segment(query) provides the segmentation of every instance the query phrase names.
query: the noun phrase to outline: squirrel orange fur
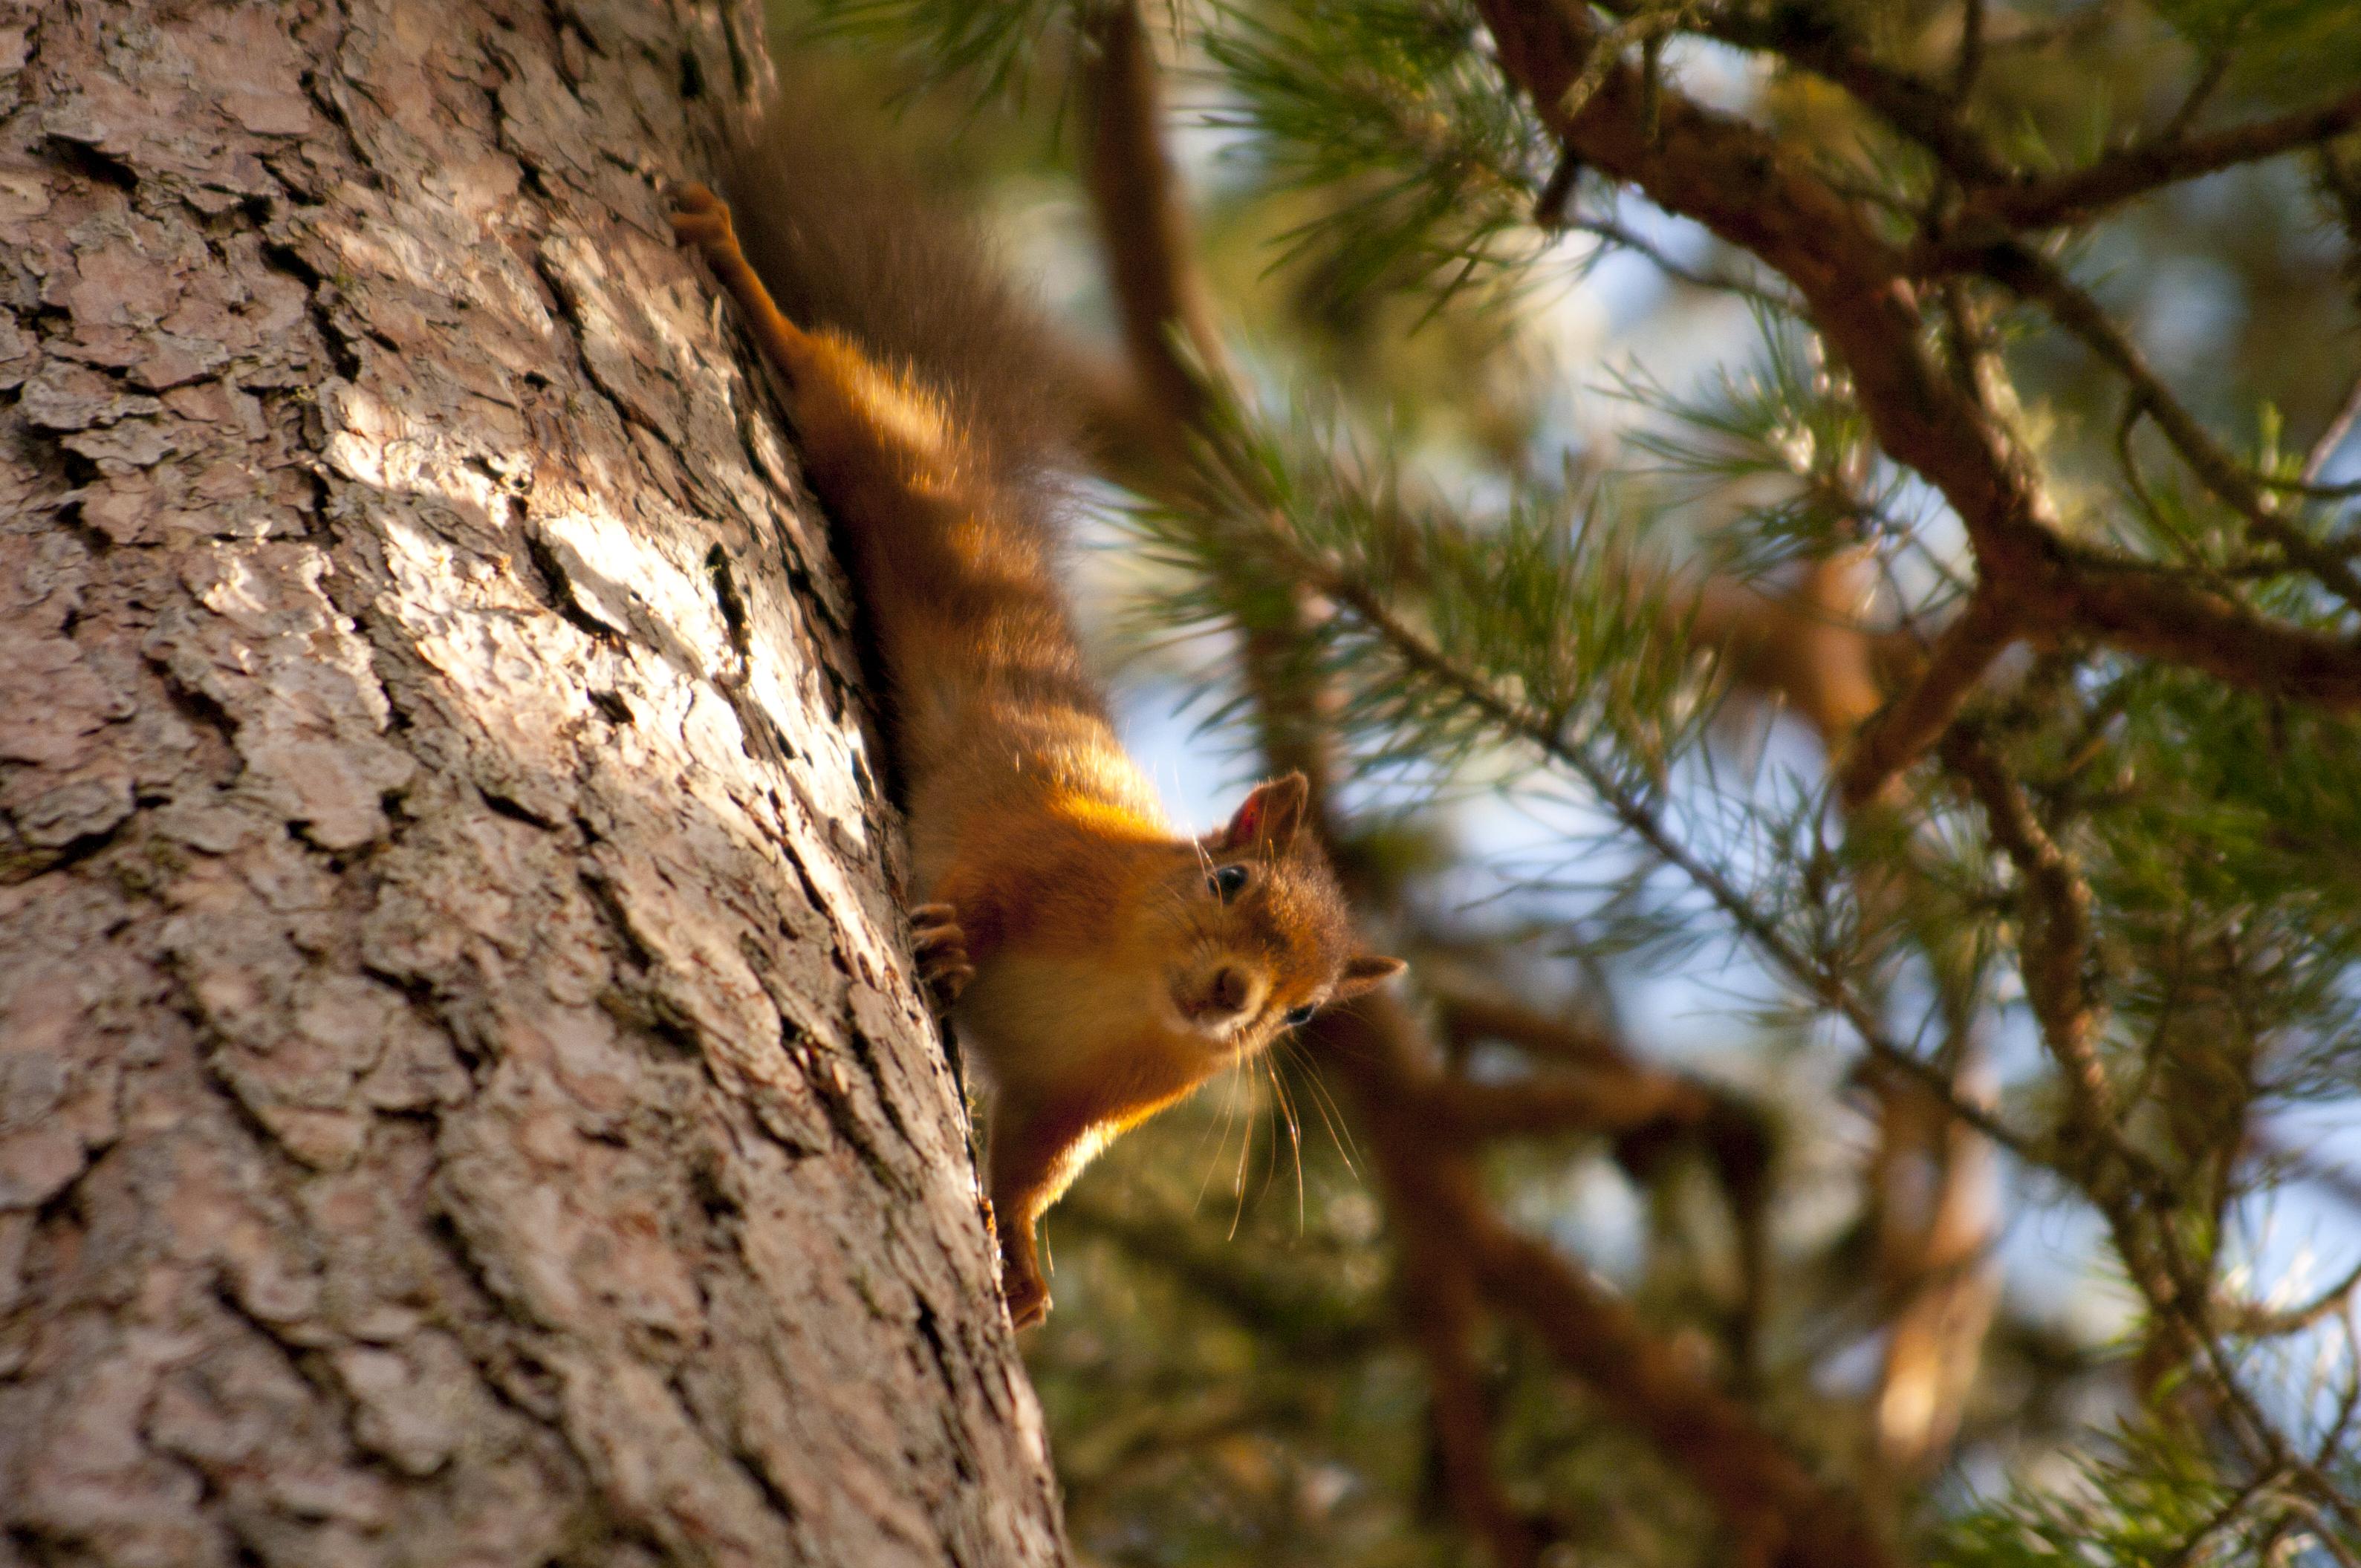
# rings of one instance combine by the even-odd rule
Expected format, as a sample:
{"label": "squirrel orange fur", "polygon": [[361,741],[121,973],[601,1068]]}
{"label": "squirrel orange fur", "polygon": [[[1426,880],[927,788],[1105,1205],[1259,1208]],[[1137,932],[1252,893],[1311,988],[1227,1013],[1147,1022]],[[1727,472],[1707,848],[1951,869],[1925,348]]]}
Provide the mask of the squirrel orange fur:
{"label": "squirrel orange fur", "polygon": [[1148,782],[1122,748],[1083,662],[1056,582],[1049,477],[1061,453],[1041,329],[995,275],[974,233],[937,213],[889,170],[815,123],[775,117],[765,137],[739,154],[729,184],[748,236],[742,249],[729,203],[701,185],[681,191],[673,222],[681,241],[700,249],[783,381],[808,478],[846,550],[884,679],[887,739],[909,824],[917,900],[912,913],[920,972],[989,1077],[988,1181],[1013,1321],[1037,1322],[1049,1308],[1035,1241],[1037,1221],[1105,1143],[1332,1002],[1367,991],[1402,966],[1356,948],[1334,878],[1302,822],[1306,788],[1300,773],[1258,785],[1219,832],[1191,839],[1169,827]]}

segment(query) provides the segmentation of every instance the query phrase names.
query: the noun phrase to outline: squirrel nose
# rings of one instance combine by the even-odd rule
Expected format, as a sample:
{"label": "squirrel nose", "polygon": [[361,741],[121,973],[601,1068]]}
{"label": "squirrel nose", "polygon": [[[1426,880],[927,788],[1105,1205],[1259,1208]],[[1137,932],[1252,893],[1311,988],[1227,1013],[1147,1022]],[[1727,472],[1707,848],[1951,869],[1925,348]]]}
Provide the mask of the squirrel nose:
{"label": "squirrel nose", "polygon": [[1206,997],[1213,1009],[1227,1014],[1235,1014],[1245,1011],[1250,993],[1250,984],[1246,975],[1238,968],[1225,965],[1215,973],[1211,981]]}

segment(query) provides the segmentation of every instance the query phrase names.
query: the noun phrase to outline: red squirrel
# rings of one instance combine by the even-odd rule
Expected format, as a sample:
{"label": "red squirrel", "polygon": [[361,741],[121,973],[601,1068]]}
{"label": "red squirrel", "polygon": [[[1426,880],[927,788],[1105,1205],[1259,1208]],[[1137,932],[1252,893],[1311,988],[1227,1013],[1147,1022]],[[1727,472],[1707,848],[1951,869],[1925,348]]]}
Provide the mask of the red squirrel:
{"label": "red squirrel", "polygon": [[1039,1321],[1050,1305],[1035,1241],[1037,1222],[1107,1141],[1334,1002],[1369,990],[1403,966],[1356,948],[1335,879],[1304,823],[1306,783],[1300,773],[1259,784],[1220,830],[1191,839],[1169,827],[1151,785],[1120,744],[1080,651],[1056,578],[1049,472],[1060,456],[1044,331],[991,268],[978,237],[823,126],[774,117],[771,130],[739,154],[728,182],[748,235],[743,249],[728,203],[702,184],[679,191],[672,221],[680,241],[701,251],[782,381],[807,477],[847,554],[884,683],[885,736],[907,817],[917,898],[911,913],[918,972],[984,1069],[991,1090],[985,1158],[1008,1309],[1018,1328]]}

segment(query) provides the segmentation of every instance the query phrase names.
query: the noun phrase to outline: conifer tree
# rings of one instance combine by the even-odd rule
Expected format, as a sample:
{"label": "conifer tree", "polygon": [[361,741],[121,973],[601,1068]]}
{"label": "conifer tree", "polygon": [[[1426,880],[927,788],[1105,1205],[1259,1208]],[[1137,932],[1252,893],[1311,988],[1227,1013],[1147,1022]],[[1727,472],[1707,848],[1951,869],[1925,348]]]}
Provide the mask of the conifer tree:
{"label": "conifer tree", "polygon": [[[924,125],[1016,130],[959,141],[1046,155],[1084,209],[1114,333],[1073,349],[1113,505],[1141,668],[1195,681],[1204,726],[1252,771],[1301,767],[1367,920],[1416,957],[1409,987],[1319,1022],[1235,1099],[1133,1139],[1053,1215],[1062,1312],[1033,1350],[1082,1550],[1117,1563],[1954,1564],[2361,1563],[2356,1192],[2349,1125],[2361,1086],[2354,960],[2361,938],[2361,26],[2338,0],[842,0],[818,19],[891,65]],[[1569,304],[1605,296],[1627,315],[1612,357],[1536,352]]]}

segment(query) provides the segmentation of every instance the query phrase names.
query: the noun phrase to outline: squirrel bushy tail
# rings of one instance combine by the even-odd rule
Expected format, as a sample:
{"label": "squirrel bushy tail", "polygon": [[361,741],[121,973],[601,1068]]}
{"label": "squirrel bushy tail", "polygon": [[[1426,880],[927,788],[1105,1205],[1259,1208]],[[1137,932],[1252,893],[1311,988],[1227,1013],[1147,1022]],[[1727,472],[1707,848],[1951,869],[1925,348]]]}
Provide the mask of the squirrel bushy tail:
{"label": "squirrel bushy tail", "polygon": [[1052,530],[1075,448],[1075,421],[1065,395],[1072,366],[1051,346],[1054,335],[1033,302],[1012,283],[980,225],[923,190],[908,167],[882,148],[892,127],[877,109],[854,105],[819,82],[790,82],[732,150],[723,175],[741,247],[785,316],[808,329],[835,329],[886,366],[907,373],[942,398],[950,422],[990,465],[990,479],[1025,525]]}

